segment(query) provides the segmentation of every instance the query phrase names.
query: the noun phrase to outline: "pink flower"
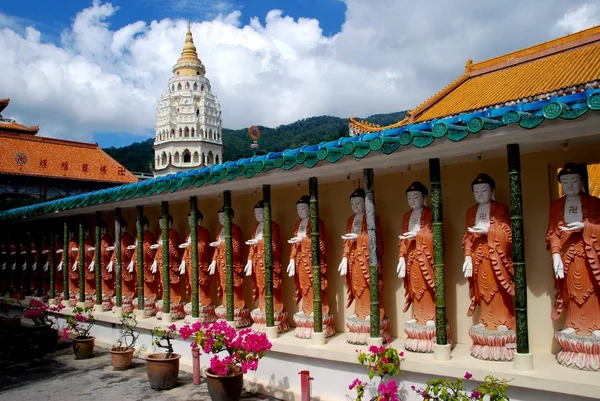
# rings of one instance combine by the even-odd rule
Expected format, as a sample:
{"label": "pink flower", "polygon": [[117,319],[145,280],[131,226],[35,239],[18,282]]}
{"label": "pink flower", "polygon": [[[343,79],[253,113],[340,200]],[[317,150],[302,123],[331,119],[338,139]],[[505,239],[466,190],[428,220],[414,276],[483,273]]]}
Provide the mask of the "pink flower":
{"label": "pink flower", "polygon": [[482,397],[482,393],[478,392],[480,391],[475,390],[471,393],[470,397],[474,399],[480,399]]}
{"label": "pink flower", "polygon": [[468,380],[471,379],[472,375],[471,373],[467,372],[466,372],[464,376],[464,379]]}
{"label": "pink flower", "polygon": [[404,352],[400,352],[399,355],[400,357],[404,357]]}
{"label": "pink flower", "polygon": [[171,324],[168,328],[170,330],[174,331],[176,330],[176,326],[175,324]]}
{"label": "pink flower", "polygon": [[355,378],[353,382],[349,385],[349,390],[353,390],[354,388],[358,386],[363,386],[363,387],[368,383],[364,382],[363,382],[357,378]]}
{"label": "pink flower", "polygon": [[66,326],[64,329],[63,327],[62,334],[62,339],[63,341],[68,339],[68,336],[69,330]]}

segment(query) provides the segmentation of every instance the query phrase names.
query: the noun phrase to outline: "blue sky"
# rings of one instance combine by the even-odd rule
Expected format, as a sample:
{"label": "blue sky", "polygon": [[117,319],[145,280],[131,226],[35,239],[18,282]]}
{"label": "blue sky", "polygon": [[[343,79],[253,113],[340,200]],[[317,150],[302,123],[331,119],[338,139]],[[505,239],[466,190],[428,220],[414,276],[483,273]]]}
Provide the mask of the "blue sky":
{"label": "blue sky", "polygon": [[40,135],[89,142],[97,142],[103,147],[120,146],[153,137],[158,98],[166,91],[172,67],[180,55],[188,21],[192,22],[192,33],[213,92],[220,101],[224,128],[240,129],[252,125],[277,126],[313,116],[366,117],[372,114],[394,112],[414,108],[462,74],[467,60],[481,61],[600,24],[600,3],[596,0],[545,0],[543,8],[538,0],[505,0],[498,2],[483,2],[479,0],[281,0],[248,1],[230,0],[3,0],[0,7],[0,97],[11,97],[11,104],[2,114],[28,125],[40,125]]}

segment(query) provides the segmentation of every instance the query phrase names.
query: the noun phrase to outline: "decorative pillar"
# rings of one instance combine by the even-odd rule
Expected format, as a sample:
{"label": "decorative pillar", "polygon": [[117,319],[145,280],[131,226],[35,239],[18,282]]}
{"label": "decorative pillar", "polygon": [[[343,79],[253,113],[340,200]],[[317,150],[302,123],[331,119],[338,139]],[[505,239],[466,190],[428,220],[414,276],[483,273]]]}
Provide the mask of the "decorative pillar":
{"label": "decorative pillar", "polygon": [[[23,262],[26,269],[22,269],[21,280],[21,286],[26,296],[31,296],[31,277],[30,279],[31,271],[31,264],[29,263],[31,259],[31,244],[33,235],[27,230],[24,235],[25,255]],[[17,269],[21,266],[17,265]]]}
{"label": "decorative pillar", "polygon": [[94,268],[95,286],[96,290],[95,295],[95,308],[99,311],[103,310],[102,306],[102,302],[101,263],[101,255],[102,251],[101,246],[101,234],[102,212],[97,211],[95,215],[96,216],[95,223],[95,231],[94,235],[95,241],[94,248],[95,246],[94,259]]}
{"label": "decorative pillar", "polygon": [[370,335],[371,339],[380,338],[380,321],[379,276],[377,254],[376,221],[376,216],[374,194],[374,178],[372,169],[364,169],[365,201],[365,208],[367,227],[369,242],[370,286],[370,299],[371,303],[370,314],[371,321],[370,328]]}
{"label": "decorative pillar", "polygon": [[518,370],[533,370],[533,364],[532,356],[529,352],[527,308],[527,290],[524,235],[522,205],[520,149],[518,144],[508,144],[507,147],[509,182],[510,198],[510,206],[513,246],[512,255],[514,267],[516,310],[517,353],[515,355],[515,368]]}
{"label": "decorative pillar", "polygon": [[85,235],[84,230],[84,216],[80,214],[79,219],[79,242],[78,240],[79,255],[78,253],[79,258],[78,262],[79,268],[79,302],[84,304],[85,300],[85,250],[85,244],[84,239]]}
{"label": "decorative pillar", "polygon": [[263,185],[263,209],[264,213],[263,220],[263,237],[265,261],[265,308],[267,332],[269,332],[269,327],[274,327],[274,316],[273,293],[273,266],[271,222],[271,196],[270,185]]}
{"label": "decorative pillar", "polygon": [[318,197],[318,181],[317,177],[310,177],[309,182],[310,210],[311,238],[311,245],[313,289],[313,338],[319,337],[323,337],[322,342],[324,343],[322,312],[322,298],[320,256],[320,243],[319,220]]}
{"label": "decorative pillar", "polygon": [[224,201],[224,231],[225,229],[224,237],[225,241],[226,263],[226,298],[227,302],[226,319],[229,323],[234,321],[234,305],[233,282],[233,255],[231,210],[231,191],[224,191],[223,195]]}
{"label": "decorative pillar", "polygon": [[122,219],[121,214],[121,208],[116,207],[115,210],[115,247],[114,251],[115,259],[115,291],[116,301],[117,315],[120,315],[122,308],[122,269],[121,246],[121,223]]}
{"label": "decorative pillar", "polygon": [[142,222],[143,218],[143,205],[136,205],[136,255],[137,275],[138,297],[138,310],[142,315],[145,309],[144,298],[145,297],[144,290],[144,275],[143,258],[144,254],[143,243],[143,226]]}
{"label": "decorative pillar", "polygon": [[69,270],[68,261],[69,244],[68,231],[68,224],[66,218],[63,222],[63,244],[62,261],[63,283],[63,302],[65,306],[69,306],[69,289],[68,268]]}
{"label": "decorative pillar", "polygon": [[436,316],[436,343],[434,346],[434,359],[439,360],[449,360],[451,350],[447,338],[446,310],[445,301],[445,275],[443,237],[443,208],[441,182],[441,177],[440,160],[436,158],[434,159],[429,159],[429,166],[431,193],[433,243],[434,247],[434,268],[435,290]]}
{"label": "decorative pillar", "polygon": [[34,257],[36,264],[36,274],[37,278],[36,283],[37,281],[36,290],[36,297],[43,297],[44,293],[43,288],[43,283],[44,279],[43,274],[44,271],[42,261],[43,249],[44,241],[45,237],[42,231],[39,231],[36,237],[36,253]]}
{"label": "decorative pillar", "polygon": [[198,231],[197,220],[198,222],[197,199],[195,196],[191,196],[189,200],[190,216],[190,235],[191,269],[191,292],[192,314],[192,318],[199,318],[199,304],[198,281]]}
{"label": "decorative pillar", "polygon": [[49,252],[48,256],[49,280],[49,299],[53,300],[56,298],[55,285],[55,240],[56,242],[55,234],[54,225],[50,225],[49,242],[49,247],[48,245]]}
{"label": "decorative pillar", "polygon": [[162,255],[163,269],[162,273],[163,287],[163,314],[170,314],[170,286],[169,263],[169,226],[168,217],[169,213],[167,201],[161,201],[161,224],[162,246]]}

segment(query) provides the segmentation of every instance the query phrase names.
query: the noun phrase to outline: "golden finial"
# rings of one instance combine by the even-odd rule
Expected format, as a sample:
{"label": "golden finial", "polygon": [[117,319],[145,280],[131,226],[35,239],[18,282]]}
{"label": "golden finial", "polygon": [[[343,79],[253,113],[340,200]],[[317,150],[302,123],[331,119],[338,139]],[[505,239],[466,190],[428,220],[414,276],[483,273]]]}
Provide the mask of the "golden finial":
{"label": "golden finial", "polygon": [[473,63],[472,59],[468,59],[465,66],[465,73],[472,71]]}

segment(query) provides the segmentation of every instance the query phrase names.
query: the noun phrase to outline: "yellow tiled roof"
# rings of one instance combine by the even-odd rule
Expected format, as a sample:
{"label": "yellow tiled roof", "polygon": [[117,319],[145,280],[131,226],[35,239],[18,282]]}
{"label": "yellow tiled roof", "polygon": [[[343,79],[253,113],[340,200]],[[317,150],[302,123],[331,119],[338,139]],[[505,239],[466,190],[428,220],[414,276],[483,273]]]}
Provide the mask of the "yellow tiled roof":
{"label": "yellow tiled roof", "polygon": [[477,63],[467,60],[464,74],[426,101],[408,113],[408,117],[390,126],[376,128],[367,126],[362,122],[351,119],[350,125],[364,132],[370,132],[459,114],[536,96],[600,80],[600,25],[586,30],[488,60]]}
{"label": "yellow tiled roof", "polygon": [[590,195],[597,196],[595,197],[600,197],[600,164],[587,164],[588,176],[588,183],[589,191]]}

